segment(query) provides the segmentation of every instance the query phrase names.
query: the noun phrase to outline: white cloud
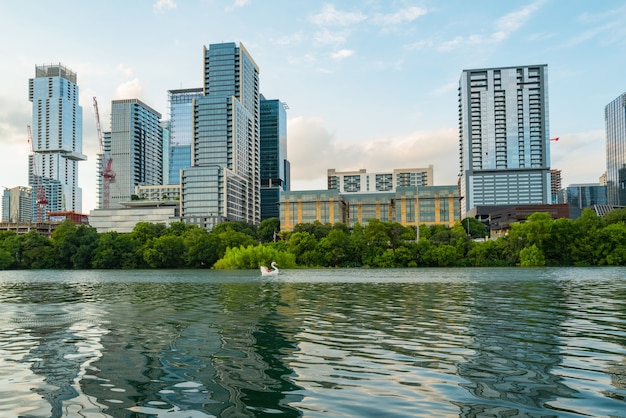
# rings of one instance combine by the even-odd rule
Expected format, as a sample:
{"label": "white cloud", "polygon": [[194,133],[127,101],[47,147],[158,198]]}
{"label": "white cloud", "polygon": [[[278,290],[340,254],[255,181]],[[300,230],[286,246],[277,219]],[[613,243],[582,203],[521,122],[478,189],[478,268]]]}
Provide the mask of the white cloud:
{"label": "white cloud", "polygon": [[562,170],[563,188],[571,184],[582,183],[591,183],[598,182],[599,178],[606,169],[605,131],[601,129],[586,132],[572,133],[566,133],[560,136],[558,141],[551,141],[551,168]]}
{"label": "white cloud", "polygon": [[313,39],[315,44],[320,45],[339,45],[345,43],[347,40],[347,36],[348,34],[344,31],[331,31],[324,29],[315,33]]}
{"label": "white cloud", "polygon": [[320,12],[310,17],[310,21],[316,25],[325,26],[348,26],[362,22],[366,19],[366,15],[360,12],[348,12],[336,10],[333,4],[325,4]]}
{"label": "white cloud", "polygon": [[325,184],[327,169],[332,168],[343,171],[365,168],[369,172],[379,172],[392,170],[396,168],[411,168],[433,166],[435,177],[435,184],[455,184],[458,172],[458,159],[457,155],[458,133],[455,129],[446,128],[433,131],[419,131],[392,138],[376,138],[357,143],[343,143],[334,132],[330,132],[321,118],[307,118],[299,117],[290,119],[288,123],[288,153],[292,169],[292,190],[297,190],[300,184]]}
{"label": "white cloud", "polygon": [[176,3],[172,0],[157,0],[154,4],[153,9],[155,14],[156,13],[163,13],[168,10],[176,8]]}
{"label": "white cloud", "polygon": [[249,4],[250,0],[234,0],[233,4],[230,6],[225,7],[224,10],[228,12],[231,12],[237,8],[243,7]]}
{"label": "white cloud", "polygon": [[336,60],[341,60],[351,56],[355,54],[355,51],[346,49],[342,49],[340,50],[335,52],[331,54],[331,57]]}
{"label": "white cloud", "polygon": [[398,25],[404,23],[411,22],[424,15],[427,14],[427,10],[423,8],[415,6],[413,6],[398,11],[394,13],[388,14],[379,14],[375,15],[373,19],[374,23],[381,25]]}
{"label": "white cloud", "polygon": [[539,8],[544,0],[539,0],[527,6],[498,18],[495,22],[495,27],[493,32],[486,35],[478,34],[474,34],[467,36],[458,36],[451,40],[443,42],[439,45],[438,50],[443,51],[449,51],[457,48],[498,43],[503,41],[510,37],[510,35],[522,28]]}
{"label": "white cloud", "polygon": [[142,85],[139,79],[135,77],[135,79],[125,82],[121,84],[117,87],[114,95],[114,99],[132,99],[136,98],[138,99],[142,99],[144,90]]}

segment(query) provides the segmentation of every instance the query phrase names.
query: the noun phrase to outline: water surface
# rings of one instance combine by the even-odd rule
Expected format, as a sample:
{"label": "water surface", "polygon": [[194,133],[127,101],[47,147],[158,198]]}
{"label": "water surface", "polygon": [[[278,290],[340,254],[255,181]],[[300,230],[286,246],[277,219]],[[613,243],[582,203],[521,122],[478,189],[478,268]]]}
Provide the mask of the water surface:
{"label": "water surface", "polygon": [[231,272],[209,271],[0,271],[0,416],[47,417],[409,417],[474,417],[495,416],[540,417],[626,416],[626,268],[574,268],[508,269],[293,270],[274,278],[262,278],[257,271]]}

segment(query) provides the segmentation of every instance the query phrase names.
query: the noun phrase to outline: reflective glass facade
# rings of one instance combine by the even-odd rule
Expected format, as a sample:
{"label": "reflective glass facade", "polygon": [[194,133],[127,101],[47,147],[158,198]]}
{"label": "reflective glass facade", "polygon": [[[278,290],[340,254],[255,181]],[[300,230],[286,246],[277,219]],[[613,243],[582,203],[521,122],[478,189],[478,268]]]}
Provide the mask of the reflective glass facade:
{"label": "reflective glass facade", "polygon": [[192,167],[183,171],[181,177],[182,195],[182,215],[185,221],[207,225],[207,219],[242,221],[258,224],[260,219],[259,116],[260,101],[258,68],[243,46],[233,43],[211,44],[205,51],[205,77],[204,96],[193,99],[193,123]]}
{"label": "reflective glass facade", "polygon": [[[72,211],[82,212],[82,190],[78,185],[78,163],[87,159],[82,153],[82,108],[79,104],[79,91],[76,73],[59,64],[36,66],[36,77],[29,80],[29,99],[32,103],[32,134],[34,155],[29,157],[29,184],[32,188],[38,178],[38,184],[43,184],[48,202],[46,212]],[[36,215],[36,199],[33,199],[32,215],[34,222]],[[35,178],[33,168],[38,172]]]}
{"label": "reflective glass facade", "polygon": [[180,170],[191,167],[192,163],[193,123],[193,100],[199,98],[204,95],[202,87],[193,89],[188,89],[172,90],[168,91],[168,97],[170,116],[170,149],[168,165],[168,184],[180,184]]}
{"label": "reflective glass facade", "polygon": [[470,70],[463,71],[459,86],[460,193],[462,201],[462,217],[471,209],[480,205],[543,204],[551,202],[550,152],[547,80],[547,65],[510,67]]}
{"label": "reflective glass facade", "polygon": [[156,185],[163,184],[163,134],[160,122],[161,114],[137,99],[112,100],[111,115],[111,131],[104,136],[104,144],[105,150],[109,148],[112,161],[112,169],[115,173],[115,180],[110,183],[110,208],[123,207],[120,203],[129,201],[135,192],[135,187],[142,185]]}
{"label": "reflective glass facade", "polygon": [[260,103],[260,167],[261,197],[261,220],[271,218],[279,218],[280,214],[279,207],[280,191],[289,190],[289,164],[287,160],[286,112],[284,104],[277,100],[268,100],[262,99]]}
{"label": "reflective glass facade", "polygon": [[580,209],[588,208],[594,205],[608,205],[607,186],[598,184],[579,184],[577,185],[571,185],[559,192],[559,196],[558,203],[568,203]]}
{"label": "reflective glass facade", "polygon": [[626,206],[626,92],[610,103],[605,108],[606,145],[608,203],[617,206]]}

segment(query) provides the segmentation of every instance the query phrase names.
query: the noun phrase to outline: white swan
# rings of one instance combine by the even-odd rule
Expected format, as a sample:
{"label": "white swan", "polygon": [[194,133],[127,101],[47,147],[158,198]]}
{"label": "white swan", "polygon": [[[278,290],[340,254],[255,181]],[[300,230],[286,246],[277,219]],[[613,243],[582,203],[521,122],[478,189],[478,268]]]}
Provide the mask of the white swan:
{"label": "white swan", "polygon": [[265,266],[264,265],[260,266],[261,275],[264,276],[274,276],[279,274],[279,270],[277,267],[276,261],[271,263],[272,270]]}

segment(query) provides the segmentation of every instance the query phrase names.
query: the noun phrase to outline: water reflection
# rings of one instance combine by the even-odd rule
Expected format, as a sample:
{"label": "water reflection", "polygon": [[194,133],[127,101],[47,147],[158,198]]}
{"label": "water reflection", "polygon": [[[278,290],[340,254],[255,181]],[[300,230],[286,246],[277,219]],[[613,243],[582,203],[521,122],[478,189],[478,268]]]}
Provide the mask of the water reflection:
{"label": "water reflection", "polygon": [[106,417],[260,417],[425,416],[429,417],[530,416],[618,416],[625,408],[626,283],[611,270],[594,270],[594,279],[580,279],[586,270],[520,269],[437,270],[392,270],[383,279],[372,271],[305,271],[268,281],[247,273],[180,272],[77,272],[45,278],[20,272],[22,279],[0,275],[0,383],[0,415],[39,417],[81,416]]}

